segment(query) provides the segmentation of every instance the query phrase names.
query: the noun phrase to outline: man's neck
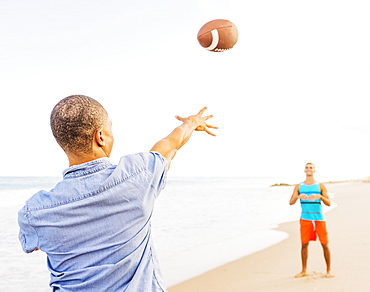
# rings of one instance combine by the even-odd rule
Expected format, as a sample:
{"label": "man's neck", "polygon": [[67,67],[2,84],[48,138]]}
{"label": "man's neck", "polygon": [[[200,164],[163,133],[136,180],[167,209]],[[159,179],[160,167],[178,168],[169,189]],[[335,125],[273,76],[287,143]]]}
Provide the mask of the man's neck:
{"label": "man's neck", "polygon": [[310,185],[315,183],[315,180],[313,176],[306,176],[306,179],[304,183],[307,185]]}
{"label": "man's neck", "polygon": [[81,155],[67,154],[67,155],[69,162],[69,166],[78,165],[84,163],[101,158],[106,157],[108,156],[98,153],[95,152],[89,155]]}

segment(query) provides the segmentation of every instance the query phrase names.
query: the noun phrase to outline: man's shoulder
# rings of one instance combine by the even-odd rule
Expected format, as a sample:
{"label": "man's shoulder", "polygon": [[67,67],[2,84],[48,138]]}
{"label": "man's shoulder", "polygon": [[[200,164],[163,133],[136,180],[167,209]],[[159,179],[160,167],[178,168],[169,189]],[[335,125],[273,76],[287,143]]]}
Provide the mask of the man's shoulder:
{"label": "man's shoulder", "polygon": [[122,156],[119,162],[118,167],[125,170],[129,172],[139,172],[144,170],[148,170],[153,173],[155,168],[166,169],[167,167],[167,161],[160,153],[153,151],[149,152],[141,152],[133,154]]}
{"label": "man's shoulder", "polygon": [[49,207],[53,205],[53,199],[51,195],[51,193],[55,190],[53,189],[49,191],[43,190],[38,191],[34,194],[28,199],[26,201],[22,209],[20,210],[23,212],[27,212],[34,211],[42,209],[46,207]]}
{"label": "man's shoulder", "polygon": [[151,152],[137,152],[139,153],[125,155],[120,158],[120,160],[119,164],[126,163],[128,163],[134,165],[141,165],[151,163],[152,161],[159,160],[165,160],[163,156],[159,153],[154,151],[149,151]]}
{"label": "man's shoulder", "polygon": [[319,183],[320,189],[322,190],[326,190],[326,187],[324,183]]}

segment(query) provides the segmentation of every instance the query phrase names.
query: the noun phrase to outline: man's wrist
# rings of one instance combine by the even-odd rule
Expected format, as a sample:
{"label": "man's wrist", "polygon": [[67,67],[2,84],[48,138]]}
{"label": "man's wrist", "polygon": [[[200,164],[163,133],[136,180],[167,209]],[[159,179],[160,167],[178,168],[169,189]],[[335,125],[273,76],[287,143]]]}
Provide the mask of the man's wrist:
{"label": "man's wrist", "polygon": [[190,117],[188,118],[183,122],[183,126],[187,128],[192,131],[193,131],[198,127],[198,123],[197,122],[194,118]]}

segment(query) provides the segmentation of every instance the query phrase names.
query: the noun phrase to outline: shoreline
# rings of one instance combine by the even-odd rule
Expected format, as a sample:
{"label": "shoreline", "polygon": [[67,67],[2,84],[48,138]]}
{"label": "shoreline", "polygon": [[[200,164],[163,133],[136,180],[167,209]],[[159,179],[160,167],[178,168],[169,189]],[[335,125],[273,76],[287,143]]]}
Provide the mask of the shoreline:
{"label": "shoreline", "polygon": [[[369,183],[370,181],[370,177],[365,177],[367,178],[358,179],[342,180],[338,181],[334,181],[320,182],[326,185],[329,184],[347,183],[356,182],[360,182]],[[276,183],[270,186],[271,187],[284,187],[289,186],[293,187],[297,184],[283,183]]]}
{"label": "shoreline", "polygon": [[324,277],[326,268],[320,242],[311,242],[309,247],[308,270],[310,276],[298,279],[293,277],[301,271],[299,225],[298,220],[281,224],[278,228],[272,229],[288,233],[289,237],[278,243],[267,248],[221,266],[211,270],[203,274],[168,288],[168,292],[219,292],[274,291],[343,291],[347,292],[367,290],[369,285],[367,278],[370,271],[370,253],[363,252],[370,247],[370,223],[368,219],[367,206],[370,201],[370,180],[365,179],[331,183],[325,183],[330,193],[334,193],[333,202],[338,206],[326,214],[332,258],[332,271],[336,278],[329,279]]}

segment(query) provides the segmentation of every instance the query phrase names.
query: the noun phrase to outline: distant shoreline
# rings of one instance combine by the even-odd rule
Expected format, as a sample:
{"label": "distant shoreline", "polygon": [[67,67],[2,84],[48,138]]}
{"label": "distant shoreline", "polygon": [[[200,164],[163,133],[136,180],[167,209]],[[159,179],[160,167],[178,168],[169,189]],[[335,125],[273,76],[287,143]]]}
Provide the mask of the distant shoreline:
{"label": "distant shoreline", "polygon": [[[365,177],[367,178],[357,179],[344,180],[338,181],[332,181],[322,182],[325,184],[334,184],[338,183],[355,182],[370,183],[370,177]],[[269,187],[273,187],[290,186],[295,186],[296,184],[281,183],[277,183],[272,185]]]}

